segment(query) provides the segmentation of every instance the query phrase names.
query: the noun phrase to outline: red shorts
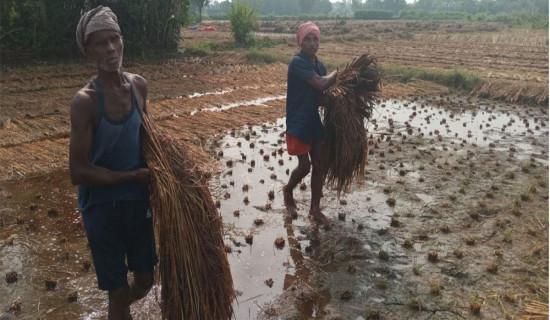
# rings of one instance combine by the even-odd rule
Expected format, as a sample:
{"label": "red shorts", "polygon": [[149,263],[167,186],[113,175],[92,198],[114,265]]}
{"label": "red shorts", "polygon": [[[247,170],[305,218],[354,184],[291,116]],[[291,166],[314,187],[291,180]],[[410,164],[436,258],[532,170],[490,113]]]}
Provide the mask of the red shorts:
{"label": "red shorts", "polygon": [[[297,138],[289,134],[286,134],[286,136],[287,150],[289,155],[295,155],[297,156],[306,154],[310,152],[313,145],[313,139],[311,139],[309,144],[304,143]],[[320,142],[320,144],[324,144],[324,140]]]}

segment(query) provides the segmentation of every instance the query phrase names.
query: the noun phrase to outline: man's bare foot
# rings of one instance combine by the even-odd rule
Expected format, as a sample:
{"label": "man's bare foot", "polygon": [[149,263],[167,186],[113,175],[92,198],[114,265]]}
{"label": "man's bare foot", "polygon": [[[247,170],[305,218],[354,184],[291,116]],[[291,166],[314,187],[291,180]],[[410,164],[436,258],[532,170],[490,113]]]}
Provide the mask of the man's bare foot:
{"label": "man's bare foot", "polygon": [[318,221],[322,224],[324,225],[324,227],[329,229],[331,228],[333,224],[332,220],[328,218],[322,213],[320,209],[311,209],[309,213],[314,219]]}
{"label": "man's bare foot", "polygon": [[283,186],[284,204],[287,209],[293,211],[294,209],[295,211],[297,207],[295,202],[293,196],[292,190],[287,190],[287,185]]}

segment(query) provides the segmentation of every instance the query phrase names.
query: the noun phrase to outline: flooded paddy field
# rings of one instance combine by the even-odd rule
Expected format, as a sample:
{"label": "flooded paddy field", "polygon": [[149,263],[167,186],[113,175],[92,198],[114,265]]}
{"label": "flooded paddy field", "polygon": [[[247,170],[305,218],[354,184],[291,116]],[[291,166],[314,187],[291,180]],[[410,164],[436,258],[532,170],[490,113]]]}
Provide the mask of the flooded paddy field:
{"label": "flooded paddy field", "polygon": [[[238,297],[234,305],[237,319],[521,319],[530,301],[548,302],[548,35],[475,24],[462,26],[459,31],[453,23],[392,23],[391,33],[381,21],[361,27],[351,20],[352,34],[340,34],[335,22],[323,22],[322,27],[329,31],[318,54],[323,58],[348,61],[370,47],[382,62],[447,69],[459,66],[482,73],[485,83],[474,93],[453,92],[445,87],[419,79],[404,83],[385,83],[368,126],[369,154],[364,174],[340,197],[326,185],[321,203],[324,213],[335,222],[331,231],[320,228],[307,215],[310,198],[309,176],[294,190],[299,211],[293,216],[283,208],[282,189],[297,162],[286,153],[284,133],[287,64],[250,65],[242,52],[224,52],[204,58],[191,57],[162,61],[128,61],[126,70],[143,75],[149,83],[149,112],[163,132],[178,139],[185,139],[202,148],[212,163],[208,183],[224,223],[224,240]],[[0,78],[2,89],[0,104],[0,277],[0,319],[106,319],[107,295],[96,288],[95,272],[76,200],[76,190],[68,177],[69,103],[75,92],[95,73],[92,66],[78,63],[46,64],[3,68]],[[134,319],[160,319],[160,288],[157,284],[148,296],[131,307]],[[187,39],[191,42],[227,40],[230,34],[221,25],[216,33]],[[296,47],[281,43],[271,51],[292,55]],[[515,104],[508,98],[512,95],[522,102],[531,101],[533,105]],[[497,98],[503,101],[476,98],[480,95]]]}
{"label": "flooded paddy field", "polygon": [[[295,191],[299,214],[292,216],[283,208],[282,189],[297,161],[287,155],[284,140],[284,117],[259,125],[247,125],[226,131],[205,143],[205,150],[217,164],[217,173],[208,181],[224,222],[224,237],[238,298],[235,304],[236,319],[285,319],[332,318],[353,319],[377,314],[388,319],[437,317],[443,319],[468,318],[473,297],[477,295],[484,303],[481,312],[487,319],[499,319],[506,314],[520,314],[526,299],[547,293],[546,275],[541,267],[547,264],[548,192],[548,115],[539,109],[519,109],[505,104],[449,95],[443,95],[411,100],[381,99],[369,124],[369,154],[365,177],[359,178],[350,191],[339,198],[329,188],[325,188],[322,209],[336,224],[330,231],[321,229],[307,217],[310,195],[308,176]],[[17,272],[17,281],[3,284],[3,310],[6,318],[83,319],[103,319],[106,315],[106,296],[95,288],[95,276],[80,216],[76,209],[76,190],[70,184],[66,170],[57,170],[46,176],[8,181],[2,184],[1,273]],[[136,319],[160,318],[159,299],[160,289],[157,285],[145,300],[132,307]],[[15,300],[20,302],[21,313],[8,312]],[[230,112],[235,106],[199,112]],[[55,287],[48,287],[48,281],[55,281]]]}

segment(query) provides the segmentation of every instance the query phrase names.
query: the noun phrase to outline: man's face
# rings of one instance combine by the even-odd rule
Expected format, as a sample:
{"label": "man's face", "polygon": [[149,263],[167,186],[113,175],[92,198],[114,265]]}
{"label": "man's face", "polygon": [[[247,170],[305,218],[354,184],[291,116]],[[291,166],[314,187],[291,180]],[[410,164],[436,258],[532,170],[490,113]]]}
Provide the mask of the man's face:
{"label": "man's face", "polygon": [[91,34],[86,46],[87,55],[92,59],[97,62],[99,69],[110,72],[115,72],[121,69],[123,53],[123,40],[121,35],[115,31],[111,30],[100,30]]}
{"label": "man's face", "polygon": [[314,33],[310,33],[305,36],[305,37],[302,42],[301,47],[302,51],[309,55],[314,55],[317,53],[319,46],[319,38]]}

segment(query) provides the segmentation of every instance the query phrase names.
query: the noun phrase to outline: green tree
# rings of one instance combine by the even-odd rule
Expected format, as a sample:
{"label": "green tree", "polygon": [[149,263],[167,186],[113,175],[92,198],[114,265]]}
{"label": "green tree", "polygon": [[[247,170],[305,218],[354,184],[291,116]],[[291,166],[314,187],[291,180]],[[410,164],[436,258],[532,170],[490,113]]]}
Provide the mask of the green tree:
{"label": "green tree", "polygon": [[108,0],[88,0],[88,9],[101,5],[109,6],[117,16],[120,24],[122,33],[129,44],[137,49],[144,47],[158,48],[169,50],[177,50],[178,45],[181,38],[180,33],[181,27],[188,23],[189,19],[189,0],[120,0],[116,1]]}
{"label": "green tree", "polygon": [[312,13],[315,5],[316,0],[298,0],[298,3],[300,10],[301,13]]}
{"label": "green tree", "polygon": [[202,20],[202,14],[204,7],[210,5],[211,1],[212,0],[191,0],[191,5],[197,10],[199,17],[199,22],[203,21]]}
{"label": "green tree", "polygon": [[251,38],[251,34],[253,30],[256,26],[258,16],[257,11],[248,4],[237,0],[238,1],[233,2],[231,11],[228,14],[232,32],[235,40],[239,44],[244,45],[248,44]]}

